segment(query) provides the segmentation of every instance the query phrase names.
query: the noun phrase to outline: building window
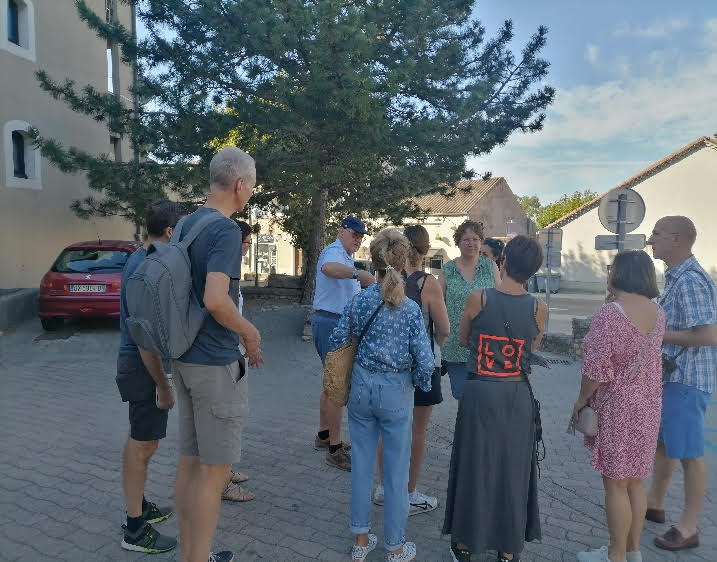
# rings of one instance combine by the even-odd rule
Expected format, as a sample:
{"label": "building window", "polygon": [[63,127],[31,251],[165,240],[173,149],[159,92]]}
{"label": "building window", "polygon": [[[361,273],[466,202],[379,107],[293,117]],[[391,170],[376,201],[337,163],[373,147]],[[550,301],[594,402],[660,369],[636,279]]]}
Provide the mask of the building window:
{"label": "building window", "polygon": [[0,0],[0,48],[21,57],[35,62],[35,35],[34,6],[32,0]]}
{"label": "building window", "polygon": [[41,172],[41,157],[40,152],[33,144],[28,133],[30,126],[27,122],[17,120],[5,123],[2,136],[5,167],[5,185],[10,188],[42,189]]}
{"label": "building window", "polygon": [[11,139],[13,151],[13,159],[14,177],[18,178],[27,179],[25,157],[25,139],[22,133],[18,131],[12,131],[11,135]]}
{"label": "building window", "polygon": [[7,17],[7,37],[9,41],[19,46],[20,45],[19,28],[19,8],[16,0],[8,0]]}

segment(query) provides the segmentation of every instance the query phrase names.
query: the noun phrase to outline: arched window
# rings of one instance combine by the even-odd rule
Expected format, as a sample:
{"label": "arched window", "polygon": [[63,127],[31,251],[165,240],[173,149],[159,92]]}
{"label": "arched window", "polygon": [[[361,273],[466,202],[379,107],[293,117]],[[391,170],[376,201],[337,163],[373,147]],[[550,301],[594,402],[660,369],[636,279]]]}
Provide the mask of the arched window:
{"label": "arched window", "polygon": [[[42,189],[42,162],[40,150],[35,147],[28,133],[31,125],[25,121],[15,120],[4,123],[2,134],[2,141],[5,166],[5,176],[4,186],[11,188]],[[0,179],[0,188],[3,183]]]}
{"label": "arched window", "polygon": [[0,0],[0,33],[0,49],[7,51],[15,55],[32,61],[36,61],[35,44],[35,25],[33,0]]}
{"label": "arched window", "polygon": [[18,178],[27,179],[28,177],[26,173],[25,150],[25,139],[23,134],[18,131],[13,131],[11,135],[13,154],[14,177]]}
{"label": "arched window", "polygon": [[19,9],[18,4],[16,0],[8,0],[7,15],[7,22],[8,28],[7,37],[9,41],[19,46],[20,44],[20,32]]}

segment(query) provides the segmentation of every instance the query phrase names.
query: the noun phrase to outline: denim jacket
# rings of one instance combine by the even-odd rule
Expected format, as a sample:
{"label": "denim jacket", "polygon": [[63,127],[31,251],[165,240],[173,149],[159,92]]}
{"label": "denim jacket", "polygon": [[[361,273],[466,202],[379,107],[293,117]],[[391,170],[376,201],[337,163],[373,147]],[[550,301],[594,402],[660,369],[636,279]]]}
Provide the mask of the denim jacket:
{"label": "denim jacket", "polygon": [[[431,375],[434,369],[434,359],[429,339],[424,324],[422,312],[416,302],[408,298],[396,308],[385,304],[376,316],[359,345],[355,361],[363,368],[373,372],[388,373],[411,372],[414,384],[424,391],[431,390]],[[332,334],[329,343],[329,349],[333,351],[349,343],[352,335],[358,339],[363,327],[377,308],[383,301],[381,295],[381,284],[375,283],[362,291],[347,305],[339,322]]]}

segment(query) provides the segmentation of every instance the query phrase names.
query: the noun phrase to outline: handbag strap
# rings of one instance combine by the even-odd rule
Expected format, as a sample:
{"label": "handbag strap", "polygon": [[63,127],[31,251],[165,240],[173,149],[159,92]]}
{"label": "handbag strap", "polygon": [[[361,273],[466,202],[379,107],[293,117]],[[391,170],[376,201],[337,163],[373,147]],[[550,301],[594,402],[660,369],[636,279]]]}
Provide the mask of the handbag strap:
{"label": "handbag strap", "polygon": [[379,312],[384,305],[383,300],[381,303],[372,314],[368,321],[364,326],[359,336],[357,344],[357,349],[361,342],[368,329],[373,322]]}
{"label": "handbag strap", "polygon": [[[506,315],[504,305],[499,299],[495,299],[499,308],[504,327],[510,343],[514,348],[517,348],[513,336],[511,326]],[[539,417],[540,411],[540,403],[536,398],[528,374],[523,368],[522,364],[519,360],[518,366],[525,379],[534,408],[537,409],[537,414]],[[540,453],[539,444],[536,440],[535,447],[536,460],[538,467],[538,476],[540,476],[540,461],[544,460],[546,452],[545,446],[541,436],[540,440],[540,444],[542,444],[542,456]],[[481,301],[484,302],[485,292],[484,289]],[[494,293],[499,292],[494,289]]]}

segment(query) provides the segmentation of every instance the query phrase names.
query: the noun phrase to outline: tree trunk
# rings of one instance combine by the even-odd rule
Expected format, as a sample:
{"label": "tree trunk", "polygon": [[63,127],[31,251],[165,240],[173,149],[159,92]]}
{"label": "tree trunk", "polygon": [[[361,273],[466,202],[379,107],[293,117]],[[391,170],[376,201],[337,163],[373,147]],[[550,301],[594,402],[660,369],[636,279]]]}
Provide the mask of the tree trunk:
{"label": "tree trunk", "polygon": [[301,304],[311,304],[313,300],[316,277],[316,268],[319,255],[325,243],[326,211],[328,195],[328,189],[324,188],[314,193],[311,202],[311,208],[310,212],[313,219],[311,231],[308,242],[305,261],[305,278],[304,289]]}

